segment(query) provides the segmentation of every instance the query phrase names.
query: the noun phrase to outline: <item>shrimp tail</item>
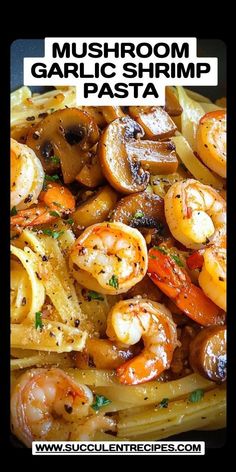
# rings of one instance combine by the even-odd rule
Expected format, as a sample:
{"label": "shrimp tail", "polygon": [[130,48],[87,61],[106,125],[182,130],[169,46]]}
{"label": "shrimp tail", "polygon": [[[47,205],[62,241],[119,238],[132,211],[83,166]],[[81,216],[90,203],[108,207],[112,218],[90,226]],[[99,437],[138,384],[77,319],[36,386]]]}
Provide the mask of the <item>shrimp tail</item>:
{"label": "shrimp tail", "polygon": [[201,288],[194,285],[185,270],[179,267],[175,262],[168,254],[163,254],[159,249],[152,248],[149,252],[149,261],[148,274],[151,279],[177,306],[182,312],[201,325],[206,326],[222,324],[225,316],[220,308],[205,295]]}
{"label": "shrimp tail", "polygon": [[157,377],[164,370],[162,361],[158,360],[156,356],[150,353],[143,351],[141,354],[126,362],[116,369],[116,371],[119,381],[123,384],[130,385],[134,385],[142,383],[147,382]]}

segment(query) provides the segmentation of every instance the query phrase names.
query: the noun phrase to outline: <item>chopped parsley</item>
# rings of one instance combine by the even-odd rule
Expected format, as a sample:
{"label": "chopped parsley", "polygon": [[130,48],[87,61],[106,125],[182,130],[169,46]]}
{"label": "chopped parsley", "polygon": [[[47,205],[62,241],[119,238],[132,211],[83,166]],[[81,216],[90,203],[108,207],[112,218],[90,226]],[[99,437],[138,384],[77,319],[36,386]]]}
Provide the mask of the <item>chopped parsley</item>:
{"label": "chopped parsley", "polygon": [[50,236],[54,239],[56,239],[61,236],[64,232],[65,231],[54,231],[50,229],[44,229],[42,230],[43,234]]}
{"label": "chopped parsley", "polygon": [[144,212],[140,211],[142,210],[137,210],[136,213],[135,213],[133,218],[135,219],[142,218],[145,216]]}
{"label": "chopped parsley", "polygon": [[92,405],[92,407],[95,411],[99,411],[100,409],[101,408],[111,403],[111,400],[107,399],[105,396],[101,395],[95,395],[95,401]]}
{"label": "chopped parsley", "polygon": [[55,156],[51,156],[50,159],[53,163],[58,164],[60,164],[60,158],[58,156],[54,155]]}
{"label": "chopped parsley", "polygon": [[159,408],[167,408],[169,403],[169,399],[167,398],[163,398],[159,404]]}
{"label": "chopped parsley", "polygon": [[66,223],[70,225],[73,225],[74,223],[73,219],[72,218],[68,218],[70,219],[65,220]]}
{"label": "chopped parsley", "polygon": [[36,312],[35,315],[35,325],[36,331],[39,327],[40,331],[43,327],[42,318],[42,313],[40,312]]}
{"label": "chopped parsley", "polygon": [[204,390],[200,389],[196,389],[195,391],[191,392],[188,398],[190,402],[194,403],[199,401],[203,398],[204,394]]}
{"label": "chopped parsley", "polygon": [[52,216],[56,217],[60,217],[60,214],[58,212],[54,211],[50,211],[49,214]]}
{"label": "chopped parsley", "polygon": [[45,180],[48,181],[55,182],[53,181],[59,180],[59,176],[57,174],[51,175],[45,174]]}
{"label": "chopped parsley", "polygon": [[171,257],[176,263],[179,267],[184,267],[184,265],[180,258],[176,255],[172,254],[170,254]]}
{"label": "chopped parsley", "polygon": [[119,287],[119,283],[118,278],[117,276],[113,274],[108,283],[108,284],[116,289]]}
{"label": "chopped parsley", "polygon": [[96,291],[89,290],[87,295],[90,300],[98,300],[103,301],[104,299],[104,298],[101,294],[96,292]]}
{"label": "chopped parsley", "polygon": [[18,212],[15,206],[13,206],[11,210],[10,215],[13,216],[17,215]]}

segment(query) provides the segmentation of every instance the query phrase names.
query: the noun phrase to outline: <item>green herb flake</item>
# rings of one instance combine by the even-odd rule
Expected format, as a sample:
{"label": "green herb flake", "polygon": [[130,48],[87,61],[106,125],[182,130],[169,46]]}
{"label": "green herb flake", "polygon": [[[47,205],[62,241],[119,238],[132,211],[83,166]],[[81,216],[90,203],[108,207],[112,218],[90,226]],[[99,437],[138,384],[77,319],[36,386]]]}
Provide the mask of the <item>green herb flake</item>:
{"label": "green herb flake", "polygon": [[11,210],[10,215],[13,216],[17,215],[18,212],[15,206],[13,206]]}
{"label": "green herb flake", "polygon": [[160,246],[153,246],[153,248],[159,251],[164,254],[168,254],[168,251],[164,248]]}
{"label": "green herb flake", "polygon": [[55,163],[56,164],[60,164],[60,158],[57,156],[55,155],[50,157],[51,162]]}
{"label": "green herb flake", "polygon": [[63,207],[61,204],[57,202],[53,202],[53,204],[60,208],[64,208]]}
{"label": "green herb flake", "polygon": [[45,180],[51,182],[53,182],[59,180],[59,176],[57,174],[51,175],[45,174]]}
{"label": "green herb flake", "polygon": [[179,257],[179,256],[172,254],[170,254],[171,257],[176,263],[179,267],[184,267],[184,265],[180,258]]}
{"label": "green herb flake", "polygon": [[64,232],[65,231],[54,231],[50,229],[44,229],[42,230],[43,234],[50,236],[54,239],[56,239],[61,236]]}
{"label": "green herb flake", "polygon": [[95,395],[95,401],[92,405],[92,407],[95,411],[99,411],[100,409],[101,408],[111,403],[111,400],[107,399],[105,396],[101,395]]}
{"label": "green herb flake", "polygon": [[113,274],[111,278],[108,283],[108,285],[109,285],[115,288],[116,290],[119,286],[118,276],[117,278],[117,276]]}
{"label": "green herb flake", "polygon": [[67,219],[69,220],[65,220],[66,223],[70,225],[73,225],[74,224],[74,220],[71,218]]}
{"label": "green herb flake", "polygon": [[152,255],[149,255],[149,258],[152,259],[156,259],[156,256]]}
{"label": "green herb flake", "polygon": [[99,293],[98,293],[95,291],[90,290],[87,295],[90,300],[98,300],[103,301],[104,299],[104,297]]}
{"label": "green herb flake", "polygon": [[204,391],[201,389],[197,389],[190,393],[190,394],[188,398],[190,402],[194,403],[200,401],[203,397],[204,395]]}
{"label": "green herb flake", "polygon": [[159,408],[167,408],[169,403],[169,399],[167,398],[163,398],[159,404]]}
{"label": "green herb flake", "polygon": [[140,211],[142,210],[137,210],[136,213],[135,213],[133,218],[136,219],[137,219],[141,218],[145,216],[144,212]]}
{"label": "green herb flake", "polygon": [[60,218],[60,214],[58,212],[54,211],[50,211],[49,213],[51,216]]}
{"label": "green herb flake", "polygon": [[37,330],[39,327],[40,331],[43,327],[42,318],[42,313],[40,312],[36,312],[35,315],[35,329]]}

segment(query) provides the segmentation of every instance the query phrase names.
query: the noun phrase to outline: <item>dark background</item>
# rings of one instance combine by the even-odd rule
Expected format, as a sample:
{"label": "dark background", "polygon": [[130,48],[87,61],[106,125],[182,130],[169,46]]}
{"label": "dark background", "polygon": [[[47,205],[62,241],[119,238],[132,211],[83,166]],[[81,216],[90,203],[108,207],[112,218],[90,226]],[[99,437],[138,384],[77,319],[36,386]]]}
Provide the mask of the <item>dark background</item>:
{"label": "dark background", "polygon": [[[213,101],[226,95],[226,85],[227,81],[226,76],[226,46],[223,41],[216,39],[198,39],[198,46],[197,55],[200,57],[218,57],[218,86],[194,87],[190,86],[191,89],[204,95],[209,97]],[[34,40],[28,39],[18,39],[12,43],[11,50],[11,91],[15,90],[23,85],[23,57],[44,57],[44,39],[38,39]],[[215,431],[189,431],[167,439],[179,441],[205,441],[207,448],[218,448],[223,447],[226,441],[226,430],[219,430]],[[16,447],[24,447],[16,438],[12,436],[12,445]],[[33,92],[42,92],[50,87],[32,87]]]}

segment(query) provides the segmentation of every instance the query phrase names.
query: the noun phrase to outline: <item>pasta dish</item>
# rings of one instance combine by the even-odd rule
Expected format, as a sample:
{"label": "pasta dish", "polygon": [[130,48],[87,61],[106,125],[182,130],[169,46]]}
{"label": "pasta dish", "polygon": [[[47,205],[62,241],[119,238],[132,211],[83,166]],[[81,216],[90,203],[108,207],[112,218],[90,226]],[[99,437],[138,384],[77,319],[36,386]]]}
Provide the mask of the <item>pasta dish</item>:
{"label": "pasta dish", "polygon": [[33,94],[25,85],[11,94],[11,417],[12,433],[29,448],[34,440],[57,441],[145,441],[162,439],[191,430],[213,430],[225,427],[226,404],[226,99],[222,98],[213,103],[206,97],[182,87],[167,87],[165,107],[130,106],[76,107],[75,87],[59,87],[41,94]]}

